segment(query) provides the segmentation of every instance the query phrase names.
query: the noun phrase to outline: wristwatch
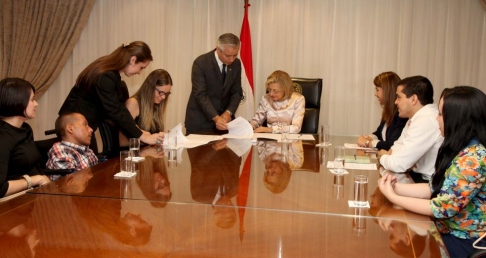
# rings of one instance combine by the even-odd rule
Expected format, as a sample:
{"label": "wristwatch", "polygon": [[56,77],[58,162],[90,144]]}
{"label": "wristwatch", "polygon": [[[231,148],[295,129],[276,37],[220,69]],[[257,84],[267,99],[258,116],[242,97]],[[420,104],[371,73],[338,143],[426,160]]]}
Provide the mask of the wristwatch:
{"label": "wristwatch", "polygon": [[27,182],[28,185],[27,190],[32,189],[32,182],[30,176],[26,175],[23,175],[23,177]]}
{"label": "wristwatch", "polygon": [[227,110],[226,111],[231,117],[233,114],[231,111]]}

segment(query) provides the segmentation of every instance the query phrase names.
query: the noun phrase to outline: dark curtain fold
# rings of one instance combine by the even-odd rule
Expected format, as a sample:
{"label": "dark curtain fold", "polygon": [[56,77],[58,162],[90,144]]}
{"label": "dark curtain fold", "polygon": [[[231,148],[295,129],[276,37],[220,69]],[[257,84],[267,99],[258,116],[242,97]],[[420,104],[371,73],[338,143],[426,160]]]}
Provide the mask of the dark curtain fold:
{"label": "dark curtain fold", "polygon": [[8,77],[20,77],[30,82],[36,87],[36,97],[40,98],[49,88],[59,74],[70,56],[87,21],[95,0],[0,0],[0,79]]}

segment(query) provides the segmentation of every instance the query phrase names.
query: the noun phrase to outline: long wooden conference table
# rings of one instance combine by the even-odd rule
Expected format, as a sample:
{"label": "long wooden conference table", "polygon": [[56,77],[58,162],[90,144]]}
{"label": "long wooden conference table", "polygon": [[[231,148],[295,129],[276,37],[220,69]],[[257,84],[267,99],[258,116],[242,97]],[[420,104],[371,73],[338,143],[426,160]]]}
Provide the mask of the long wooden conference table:
{"label": "long wooden conference table", "polygon": [[[380,174],[379,170],[347,170],[349,174],[339,176],[331,173],[325,164],[333,158],[333,146],[354,142],[355,137],[331,136],[331,147],[315,147],[315,141],[295,141],[286,145],[271,140],[259,141],[246,150],[240,140],[225,140],[189,149],[163,152],[159,147],[149,147],[142,150],[146,160],[136,164],[137,173],[136,177],[120,179],[113,176],[120,171],[119,158],[112,159],[42,186],[14,199],[0,203],[0,233],[1,257],[352,257],[448,257],[436,227],[429,217],[409,212],[393,205],[380,193],[377,184]],[[350,208],[347,201],[353,199],[353,175],[368,175],[368,208]],[[411,180],[406,174],[400,174],[400,180],[406,182]]]}

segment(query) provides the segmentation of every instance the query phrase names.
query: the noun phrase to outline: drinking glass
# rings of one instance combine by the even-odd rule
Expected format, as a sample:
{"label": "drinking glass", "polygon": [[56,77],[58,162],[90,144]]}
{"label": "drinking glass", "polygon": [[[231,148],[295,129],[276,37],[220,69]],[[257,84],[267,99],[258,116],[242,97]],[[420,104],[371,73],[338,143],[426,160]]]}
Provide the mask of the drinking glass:
{"label": "drinking glass", "polygon": [[354,216],[352,224],[354,231],[355,234],[359,236],[364,235],[362,236],[366,235],[366,220],[367,220],[365,216],[367,212],[367,209],[357,208],[355,208]]}
{"label": "drinking glass", "polygon": [[354,176],[354,202],[356,206],[366,206],[367,204],[367,195],[368,181],[368,177],[364,175],[358,175]]}
{"label": "drinking glass", "polygon": [[334,169],[335,173],[341,174],[339,173],[344,173],[345,161],[345,147],[343,146],[335,146],[334,151]]}
{"label": "drinking glass", "polygon": [[132,152],[130,151],[126,151],[120,151],[120,171],[123,172],[132,172]]}
{"label": "drinking glass", "polygon": [[327,146],[329,145],[330,133],[330,125],[321,125],[320,130],[320,140],[322,144],[323,142],[325,146]]}
{"label": "drinking glass", "polygon": [[172,131],[172,133],[169,129],[168,134],[166,134],[166,137],[168,137],[168,149],[177,149],[177,133],[176,131]]}
{"label": "drinking glass", "polygon": [[129,149],[132,153],[132,157],[139,157],[140,155],[140,139],[138,138],[130,138],[129,141]]}
{"label": "drinking glass", "polygon": [[333,198],[336,199],[340,199],[344,198],[344,175],[334,175],[333,194]]}
{"label": "drinking glass", "polygon": [[173,149],[170,149],[168,155],[168,167],[170,168],[177,167],[177,150]]}

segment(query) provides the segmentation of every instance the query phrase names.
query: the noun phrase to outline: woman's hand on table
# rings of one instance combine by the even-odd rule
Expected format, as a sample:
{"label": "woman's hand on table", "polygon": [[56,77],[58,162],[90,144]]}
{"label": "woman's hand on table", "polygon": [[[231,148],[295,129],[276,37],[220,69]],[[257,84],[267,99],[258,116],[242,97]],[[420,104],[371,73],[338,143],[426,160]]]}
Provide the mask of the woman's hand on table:
{"label": "woman's hand on table", "polygon": [[388,174],[385,174],[383,177],[378,180],[378,182],[379,188],[382,194],[387,197],[388,200],[396,194],[394,187],[395,187],[397,180],[397,178]]}
{"label": "woman's hand on table", "polygon": [[357,142],[358,146],[363,147],[370,147],[370,143],[372,142],[372,139],[370,139],[371,137],[365,135],[361,135],[360,137],[359,135]]}
{"label": "woman's hand on table", "polygon": [[47,176],[43,175],[35,175],[30,177],[32,182],[32,186],[39,186],[50,182],[50,180]]}
{"label": "woman's hand on table", "polygon": [[166,133],[162,132],[151,134],[149,132],[143,131],[143,133],[141,137],[140,136],[140,140],[146,144],[152,145],[159,144],[163,143],[164,138]]}
{"label": "woman's hand on table", "polygon": [[259,127],[255,129],[254,132],[255,133],[271,133],[273,132],[272,129],[273,128],[267,127]]}

